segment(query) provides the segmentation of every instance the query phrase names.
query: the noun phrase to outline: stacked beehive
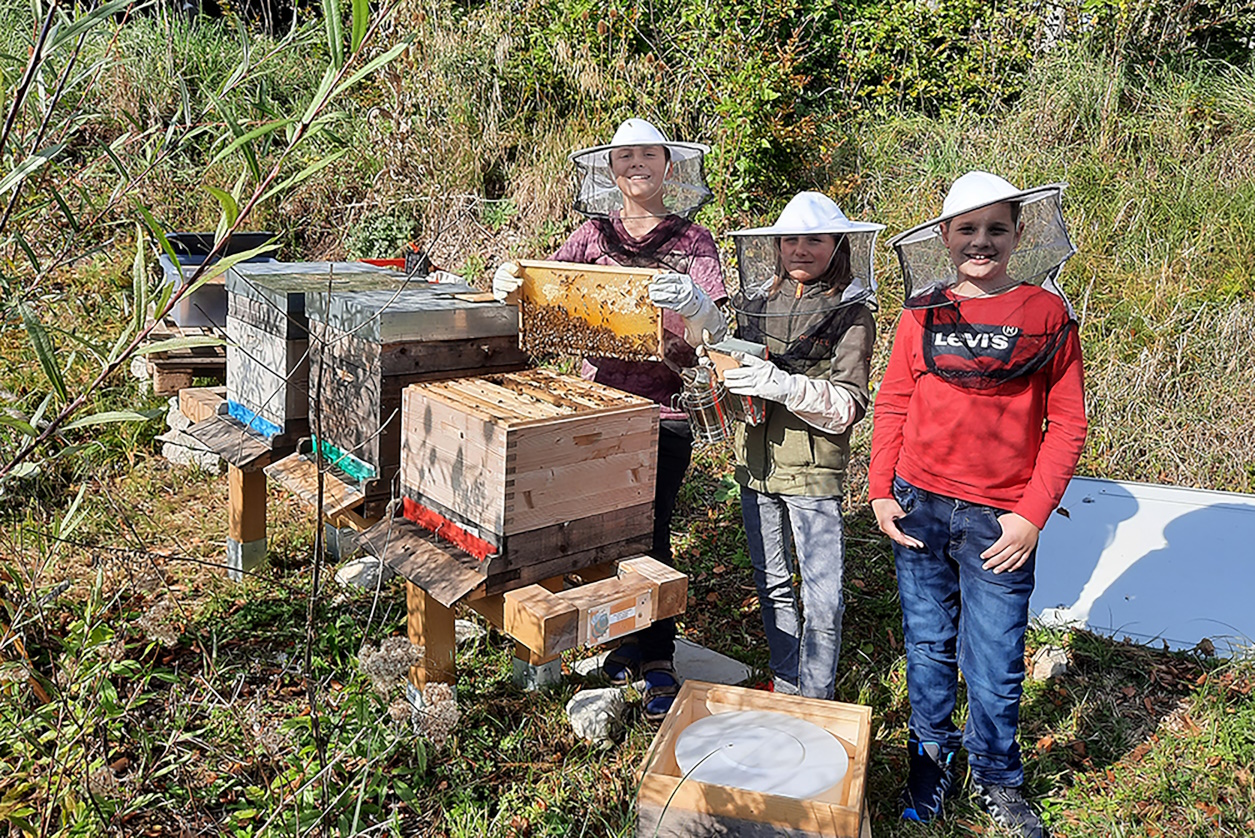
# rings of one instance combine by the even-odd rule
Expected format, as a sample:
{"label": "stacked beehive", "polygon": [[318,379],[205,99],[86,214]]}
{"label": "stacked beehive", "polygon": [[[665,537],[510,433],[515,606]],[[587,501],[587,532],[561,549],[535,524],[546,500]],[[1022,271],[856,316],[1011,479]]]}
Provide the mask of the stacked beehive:
{"label": "stacked beehive", "polygon": [[403,283],[403,274],[360,263],[296,262],[237,263],[225,274],[228,303],[227,394],[229,414],[245,426],[280,446],[294,444],[297,438],[308,432],[308,409],[309,348],[306,296],[309,291],[331,287],[350,287],[361,281]]}
{"label": "stacked beehive", "polygon": [[578,378],[542,369],[519,373],[418,384],[405,388],[402,411],[401,487],[406,517],[450,539],[482,560],[489,594],[646,551],[651,547],[659,413],[654,402]]}
{"label": "stacked beehive", "polygon": [[410,383],[524,368],[527,359],[518,347],[518,313],[461,282],[407,284],[402,287],[388,277],[364,278],[349,287],[307,293],[306,304],[312,350],[309,376],[319,415],[311,415],[311,431],[324,454],[359,481],[364,498],[363,515],[379,518],[394,491],[393,484],[401,459],[401,390]]}

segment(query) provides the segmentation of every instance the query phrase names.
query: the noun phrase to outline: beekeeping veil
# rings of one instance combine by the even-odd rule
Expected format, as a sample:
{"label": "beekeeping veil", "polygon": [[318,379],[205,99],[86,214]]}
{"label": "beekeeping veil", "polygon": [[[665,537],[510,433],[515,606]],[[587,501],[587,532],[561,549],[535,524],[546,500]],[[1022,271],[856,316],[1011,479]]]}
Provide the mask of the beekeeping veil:
{"label": "beekeeping veil", "polygon": [[664,182],[663,203],[669,213],[688,218],[713,197],[704,179],[703,158],[711,150],[705,144],[672,142],[650,122],[632,117],[620,125],[610,143],[579,150],[571,154],[569,159],[575,164],[579,183],[574,206],[579,213],[592,217],[605,217],[623,208],[623,199],[610,165],[610,154],[613,149],[631,146],[663,146],[669,155],[669,166]]}
{"label": "beekeeping veil", "polygon": [[[905,283],[905,309],[924,309],[924,358],[930,372],[966,388],[985,389],[1038,371],[1050,362],[1076,324],[1072,307],[1056,281],[1062,265],[1075,251],[1062,216],[1061,194],[1066,185],[1058,183],[1021,191],[1001,177],[975,170],[957,178],[944,200],[942,215],[889,240],[899,258]],[[947,292],[960,281],[956,267],[941,236],[941,226],[966,213],[1003,202],[1018,206],[1019,242],[1007,262],[1008,285],[990,292],[993,297],[1022,285],[1036,285],[1060,298],[1067,312],[1066,320],[1053,328],[1032,314],[1015,311],[1016,300],[1033,305],[1028,295],[1008,295],[999,316],[1002,324],[974,322],[972,298],[965,300]],[[1026,329],[1014,324],[1031,324]]]}
{"label": "beekeeping veil", "polygon": [[1056,281],[1060,268],[1076,249],[1070,240],[1062,214],[1061,196],[1066,184],[1058,183],[1021,191],[1000,176],[973,170],[957,179],[946,196],[940,216],[894,237],[889,242],[898,255],[904,279],[906,308],[920,308],[947,303],[949,297],[945,292],[959,282],[957,270],[941,237],[941,226],[958,216],[999,203],[1018,204],[1022,231],[1019,243],[1007,263],[1008,287],[1023,284],[1038,285],[1066,300]]}
{"label": "beekeeping veil", "polygon": [[[790,201],[772,226],[733,231],[737,247],[738,285],[732,289],[730,303],[737,316],[739,338],[767,345],[773,361],[790,372],[802,372],[815,361],[831,356],[833,346],[847,327],[854,303],[875,306],[875,286],[872,260],[875,240],[883,225],[850,221],[831,199],[817,192],[801,192]],[[781,254],[781,239],[788,236],[830,235],[836,238],[836,247],[824,274],[806,283],[797,282],[785,271]]]}

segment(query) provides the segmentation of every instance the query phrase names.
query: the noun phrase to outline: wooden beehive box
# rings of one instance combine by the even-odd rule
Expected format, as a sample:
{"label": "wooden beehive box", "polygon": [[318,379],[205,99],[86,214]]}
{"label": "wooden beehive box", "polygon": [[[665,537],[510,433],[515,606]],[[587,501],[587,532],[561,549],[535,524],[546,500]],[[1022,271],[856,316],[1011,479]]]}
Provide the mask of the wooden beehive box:
{"label": "wooden beehive box", "polygon": [[[409,384],[461,376],[523,369],[527,359],[518,346],[518,319],[513,309],[483,296],[464,283],[408,283],[402,288],[383,279],[357,283],[352,289],[311,292],[305,296],[311,343],[311,398],[321,399],[321,442],[328,451],[348,453],[361,467],[365,517],[380,517],[394,490],[393,482],[401,462],[401,390]],[[312,411],[310,428],[317,434]]]}
{"label": "wooden beehive box", "polygon": [[405,280],[401,274],[361,263],[286,263],[284,262],[238,263],[226,273],[227,307],[227,397],[230,416],[267,437],[280,437],[289,444],[308,431],[308,405],[309,347],[305,301],[306,292],[334,287],[343,288],[364,280],[397,282]]}
{"label": "wooden beehive box", "polygon": [[649,300],[647,286],[658,270],[559,262],[526,260],[518,262],[523,281],[515,300],[521,309],[521,345],[533,356],[549,353],[577,354],[639,360],[660,357],[662,341],[662,311]]}
{"label": "wooden beehive box", "polygon": [[408,386],[403,401],[402,489],[408,500],[438,513],[492,548],[487,571],[490,591],[645,552],[651,546],[659,416],[658,406],[648,400],[576,377],[542,369],[519,373]]}
{"label": "wooden beehive box", "polygon": [[[865,804],[872,713],[869,707],[687,680],[682,687],[668,715],[660,727],[644,763],[638,795],[637,837],[695,838],[732,835],[761,838],[858,838],[871,835]],[[841,782],[815,798],[800,799],[710,784],[684,778],[675,760],[675,745],[681,733],[698,719],[718,713],[744,710],[762,710],[788,713],[818,725],[839,738],[849,757],[849,769]]]}

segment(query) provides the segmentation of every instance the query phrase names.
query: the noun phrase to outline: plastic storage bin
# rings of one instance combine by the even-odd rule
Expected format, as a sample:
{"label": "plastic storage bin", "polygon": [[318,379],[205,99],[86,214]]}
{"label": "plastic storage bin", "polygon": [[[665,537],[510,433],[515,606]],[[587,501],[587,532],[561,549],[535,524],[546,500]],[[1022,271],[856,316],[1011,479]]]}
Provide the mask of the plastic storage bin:
{"label": "plastic storage bin", "polygon": [[[208,281],[192,292],[183,296],[171,310],[168,316],[180,327],[208,327],[225,328],[227,315],[227,298],[224,275],[220,275]],[[181,255],[177,264],[163,253],[159,258],[166,285],[173,285],[175,294],[194,275],[205,259],[205,255]],[[256,257],[245,261],[252,263],[275,262],[271,257]]]}

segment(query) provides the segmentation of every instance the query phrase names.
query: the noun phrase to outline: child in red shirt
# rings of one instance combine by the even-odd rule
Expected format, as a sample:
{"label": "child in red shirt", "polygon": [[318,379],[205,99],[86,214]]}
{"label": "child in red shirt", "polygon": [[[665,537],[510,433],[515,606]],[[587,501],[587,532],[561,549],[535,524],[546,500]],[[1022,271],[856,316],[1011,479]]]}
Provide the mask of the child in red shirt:
{"label": "child in red shirt", "polygon": [[[1079,457],[1086,431],[1080,347],[1073,312],[1054,281],[1064,260],[1074,252],[1061,216],[1061,184],[1022,191],[995,175],[972,171],[954,182],[940,217],[892,239],[903,267],[907,297],[886,373],[876,396],[869,487],[878,526],[893,540],[907,653],[907,680],[912,709],[909,740],[910,774],[902,796],[904,819],[926,821],[938,816],[953,787],[953,757],[960,744],[967,748],[976,799],[997,823],[1032,838],[1049,834],[1020,792],[1024,777],[1016,735],[1024,669],[1023,654],[1038,535],[1061,498]],[[968,686],[968,721],[961,735],[953,721],[959,667]]]}

